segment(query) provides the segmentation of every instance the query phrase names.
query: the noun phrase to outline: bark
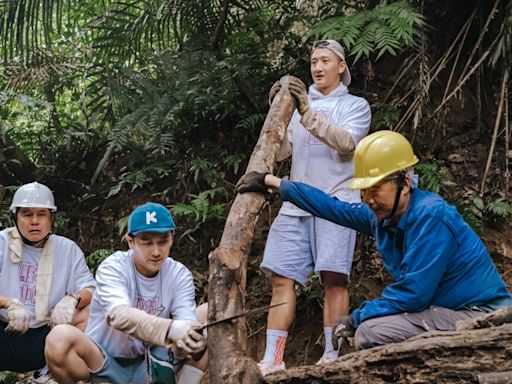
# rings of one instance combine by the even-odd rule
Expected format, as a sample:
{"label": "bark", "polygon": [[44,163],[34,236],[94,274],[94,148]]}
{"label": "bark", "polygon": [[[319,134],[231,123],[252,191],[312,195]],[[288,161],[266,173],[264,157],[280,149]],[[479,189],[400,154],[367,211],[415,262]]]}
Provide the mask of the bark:
{"label": "bark", "polygon": [[312,384],[325,383],[377,384],[390,383],[500,383],[506,381],[489,381],[493,380],[504,380],[503,377],[509,376],[512,369],[512,324],[505,324],[498,327],[480,329],[442,332],[428,332],[402,343],[390,344],[349,354],[328,365],[299,367],[266,376],[262,383],[308,383]]}
{"label": "bark", "polygon": [[[209,286],[209,307],[208,322],[220,319],[236,314],[244,310],[244,301],[246,285],[247,260],[252,242],[255,226],[265,200],[264,195],[253,193],[237,195],[230,210],[219,246],[209,256],[210,261]],[[208,328],[209,374],[209,379],[212,384],[235,384],[256,383],[262,377],[255,361],[247,357],[247,342],[245,318],[241,317],[231,323],[224,323]],[[295,101],[288,91],[288,76],[281,78],[281,89],[274,99],[262,129],[257,143],[253,151],[246,171],[273,172],[275,167],[277,155],[283,142],[290,119],[295,108]]]}
{"label": "bark", "polygon": [[510,384],[512,381],[512,371],[507,371],[509,372],[501,372],[483,373],[478,375],[478,379],[480,384]]}
{"label": "bark", "polygon": [[499,309],[495,311],[485,315],[470,319],[457,322],[456,327],[457,330],[465,330],[485,328],[502,325],[506,323],[512,323],[512,306],[507,307]]}

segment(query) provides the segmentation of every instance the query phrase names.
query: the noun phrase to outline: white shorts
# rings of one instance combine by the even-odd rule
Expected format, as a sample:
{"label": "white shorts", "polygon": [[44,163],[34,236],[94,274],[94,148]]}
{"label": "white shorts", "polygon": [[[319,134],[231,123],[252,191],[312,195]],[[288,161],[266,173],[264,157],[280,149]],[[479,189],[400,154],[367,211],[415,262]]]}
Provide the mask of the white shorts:
{"label": "white shorts", "polygon": [[314,216],[291,216],[283,214],[278,214],[270,229],[265,248],[263,260],[260,267],[265,271],[270,271],[293,280],[302,285],[306,284],[309,276],[312,272],[329,271],[350,275],[352,262],[356,239],[356,231]]}

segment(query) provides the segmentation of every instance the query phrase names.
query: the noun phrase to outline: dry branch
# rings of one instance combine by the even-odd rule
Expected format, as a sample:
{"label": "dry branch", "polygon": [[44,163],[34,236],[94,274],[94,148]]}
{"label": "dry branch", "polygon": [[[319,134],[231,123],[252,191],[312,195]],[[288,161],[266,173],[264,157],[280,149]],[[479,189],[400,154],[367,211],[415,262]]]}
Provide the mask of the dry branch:
{"label": "dry branch", "polygon": [[505,89],[506,91],[506,85],[508,82],[508,70],[504,71],[502,85],[500,94],[500,98],[496,117],[493,135],[485,169],[481,184],[480,193],[481,197],[484,193],[485,185],[487,176],[490,168],[496,142],[501,119],[502,117],[502,111],[504,103],[504,99],[506,98]]}
{"label": "dry branch", "polygon": [[[243,311],[246,285],[247,257],[252,243],[255,225],[265,200],[261,194],[247,193],[236,197],[230,210],[219,246],[209,256],[210,261],[209,286],[209,306],[208,321],[212,321],[230,316]],[[247,342],[245,318],[241,317],[233,323],[223,323],[208,329],[209,379],[211,384],[241,384],[258,382],[262,376],[255,362],[246,356]],[[281,78],[281,89],[274,99],[251,157],[246,171],[273,172],[278,154],[286,134],[286,130],[295,107],[295,102],[288,90],[288,76]]]}

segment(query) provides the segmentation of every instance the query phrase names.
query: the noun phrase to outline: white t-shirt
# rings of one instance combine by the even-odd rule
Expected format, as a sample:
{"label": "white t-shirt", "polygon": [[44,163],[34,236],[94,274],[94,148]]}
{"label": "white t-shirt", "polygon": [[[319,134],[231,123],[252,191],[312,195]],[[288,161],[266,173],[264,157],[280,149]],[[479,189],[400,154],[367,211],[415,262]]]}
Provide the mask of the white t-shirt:
{"label": "white t-shirt", "polygon": [[[296,110],[287,130],[289,140],[292,145],[292,158],[290,179],[312,185],[337,198],[344,201],[355,202],[360,201],[360,191],[347,189],[347,184],[353,176],[354,168],[352,154],[344,156],[314,136],[300,124],[301,117]],[[342,127],[348,131],[356,145],[368,132],[371,120],[371,112],[368,102],[363,98],[349,94],[346,86],[340,82],[340,85],[328,95],[321,94],[313,84],[309,88],[309,101],[311,109],[330,122]],[[295,216],[309,216],[310,214],[289,202],[284,202],[279,213]]]}
{"label": "white t-shirt", "polygon": [[136,271],[133,262],[133,252],[130,250],[126,252],[119,251],[106,258],[100,265],[96,273],[97,287],[94,293],[91,305],[89,320],[86,332],[91,339],[105,350],[110,356],[126,358],[133,358],[144,354],[145,348],[141,341],[110,326],[107,322],[107,316],[116,307],[120,305],[129,305],[151,314],[166,318],[190,320],[196,320],[195,309],[195,289],[192,274],[184,265],[170,258],[166,259],[157,276],[150,278],[144,277]]}
{"label": "white t-shirt", "polygon": [[[40,327],[48,323],[47,321],[37,321],[35,317],[35,296],[37,272],[42,249],[30,246],[23,243],[22,248],[22,260],[15,264],[11,261],[7,233],[7,229],[0,231],[0,295],[2,296],[18,298],[30,314],[29,328],[35,328]],[[87,287],[95,287],[96,283],[86,264],[84,254],[75,242],[64,237],[52,234],[53,248],[53,272],[49,305],[50,313],[59,301],[66,295],[75,293]],[[0,309],[0,319],[7,323],[7,314],[5,309]]]}

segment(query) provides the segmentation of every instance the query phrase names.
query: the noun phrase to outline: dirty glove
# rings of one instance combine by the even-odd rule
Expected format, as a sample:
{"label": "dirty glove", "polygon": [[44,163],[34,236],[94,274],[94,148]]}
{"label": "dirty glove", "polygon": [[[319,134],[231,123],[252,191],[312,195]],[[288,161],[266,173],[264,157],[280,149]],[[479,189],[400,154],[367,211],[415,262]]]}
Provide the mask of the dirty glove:
{"label": "dirty glove", "polygon": [[270,173],[266,172],[261,172],[251,171],[240,178],[236,186],[236,193],[256,192],[265,194],[269,193],[269,189],[265,183],[265,176]]}
{"label": "dirty glove", "polygon": [[291,77],[289,83],[289,91],[291,95],[295,98],[297,109],[300,115],[303,116],[310,110],[310,106],[309,106],[307,90],[305,84],[299,79]]}
{"label": "dirty glove", "polygon": [[342,339],[348,337],[352,337],[354,334],[356,329],[354,323],[353,318],[350,314],[346,316],[342,316],[335,322],[335,326],[333,327],[332,338],[332,343],[335,350],[338,350]]}
{"label": "dirty glove", "polygon": [[207,344],[206,329],[201,332],[195,327],[190,327],[187,332],[185,336],[176,342],[176,346],[188,354],[196,354],[205,350]]}
{"label": "dirty glove", "polygon": [[189,329],[193,326],[200,325],[197,321],[193,320],[172,320],[172,321],[167,334],[167,337],[175,343],[176,343],[180,340],[187,335]]}
{"label": "dirty glove", "polygon": [[59,301],[53,310],[50,317],[50,326],[52,327],[59,324],[70,324],[76,311],[76,307],[78,303],[78,299],[75,297],[70,295],[66,295]]}
{"label": "dirty glove", "polygon": [[22,334],[26,333],[29,327],[29,314],[22,303],[17,299],[13,298],[8,301],[6,307],[8,322],[8,324],[5,330],[10,332]]}
{"label": "dirty glove", "polygon": [[280,80],[277,80],[273,85],[269,93],[269,106],[271,106],[274,98],[281,88],[281,84]]}

